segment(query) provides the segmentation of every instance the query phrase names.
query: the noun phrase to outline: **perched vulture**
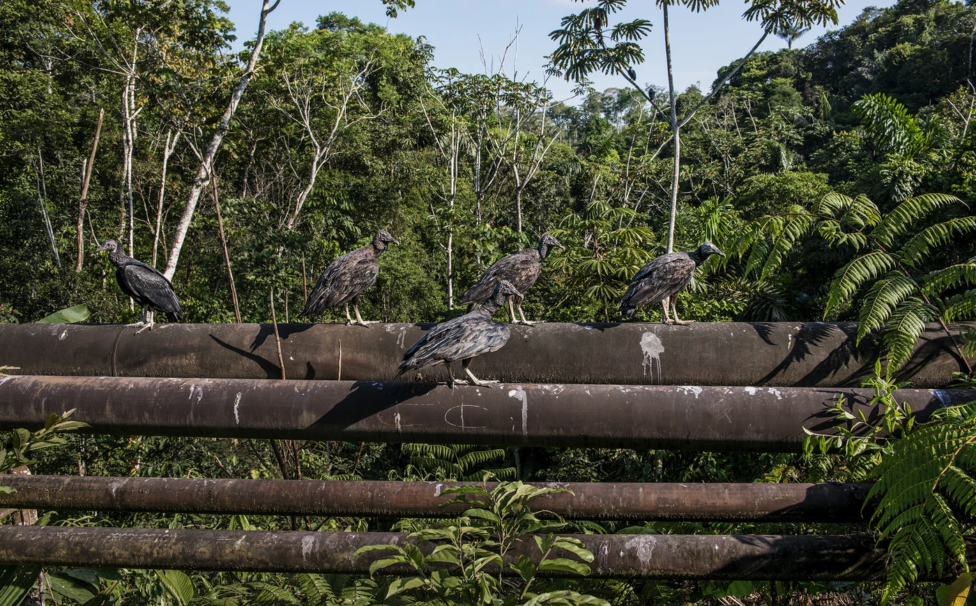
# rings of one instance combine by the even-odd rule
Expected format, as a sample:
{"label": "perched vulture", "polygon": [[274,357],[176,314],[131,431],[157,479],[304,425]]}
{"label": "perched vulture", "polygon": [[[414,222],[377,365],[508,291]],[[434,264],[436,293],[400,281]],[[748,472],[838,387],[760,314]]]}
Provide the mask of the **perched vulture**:
{"label": "perched vulture", "polygon": [[[709,256],[715,254],[725,257],[725,254],[708,241],[694,251],[669,253],[658,257],[648,263],[635,275],[629,288],[621,301],[620,309],[628,317],[632,317],[637,308],[651,305],[662,302],[664,310],[664,323],[668,324],[689,325],[693,320],[682,321],[678,317],[675,305],[678,293],[689,285],[697,267],[706,261]],[[669,316],[669,302],[674,316],[674,321]]]}
{"label": "perched vulture", "polygon": [[[500,280],[506,280],[521,293],[517,304],[521,324],[532,324],[525,319],[522,309],[522,301],[527,290],[533,286],[541,272],[541,264],[553,247],[566,248],[554,237],[546,233],[541,237],[537,248],[529,248],[502,258],[487,269],[475,284],[462,295],[461,304],[468,305],[469,313],[477,305],[483,304],[492,297],[494,287]],[[509,299],[509,310],[512,323],[517,323],[511,299]]]}
{"label": "perched vulture", "polygon": [[140,324],[146,324],[139,332],[148,328],[152,330],[154,323],[154,311],[164,312],[171,322],[178,321],[182,316],[182,310],[172,284],[165,276],[154,268],[133,258],[126,256],[118,242],[114,240],[107,240],[95,252],[109,251],[109,260],[117,267],[116,276],[120,289],[143,309]]}
{"label": "perched vulture", "polygon": [[[381,230],[375,234],[372,243],[337,258],[325,269],[308,298],[303,313],[307,317],[319,315],[325,310],[344,305],[348,325],[368,326],[359,315],[358,304],[361,293],[374,284],[379,272],[378,258],[386,249],[388,243],[400,244],[388,232]],[[351,300],[356,320],[350,317],[348,304]]]}
{"label": "perched vulture", "polygon": [[495,284],[492,296],[478,308],[466,314],[435,326],[420,340],[405,352],[396,378],[407,372],[443,363],[447,365],[452,388],[458,381],[454,378],[451,363],[459,360],[473,385],[485,386],[498,381],[482,381],[476,378],[468,367],[471,359],[479,355],[499,350],[509,340],[510,330],[506,325],[492,320],[493,316],[505,303],[510,296],[521,297],[521,293],[508,281],[503,280]]}

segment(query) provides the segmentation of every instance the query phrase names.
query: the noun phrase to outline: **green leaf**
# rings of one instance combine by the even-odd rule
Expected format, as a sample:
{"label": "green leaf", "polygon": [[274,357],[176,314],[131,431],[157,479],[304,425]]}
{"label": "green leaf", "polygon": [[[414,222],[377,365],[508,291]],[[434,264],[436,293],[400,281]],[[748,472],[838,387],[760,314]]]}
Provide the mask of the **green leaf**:
{"label": "green leaf", "polygon": [[527,582],[531,581],[535,576],[536,572],[536,568],[531,559],[524,555],[520,555],[517,564],[511,564],[510,567],[517,572],[524,581]]}
{"label": "green leaf", "polygon": [[195,595],[195,589],[191,579],[184,572],[173,570],[157,570],[156,574],[159,579],[166,590],[181,606],[187,606]]}
{"label": "green leaf", "polygon": [[754,584],[750,581],[733,581],[728,587],[725,594],[737,597],[745,597],[750,595],[756,591]]}
{"label": "green leaf", "polygon": [[38,576],[41,571],[41,567],[33,566],[0,566],[0,606],[20,606],[38,580]]}
{"label": "green leaf", "polygon": [[83,604],[87,602],[95,597],[95,593],[79,581],[56,574],[48,574],[46,580],[52,590],[61,595]]}
{"label": "green leaf", "polygon": [[548,559],[540,563],[538,567],[539,570],[556,571],[566,572],[584,576],[589,575],[591,570],[589,566],[580,562],[564,558],[555,558],[553,559]]}
{"label": "green leaf", "polygon": [[966,572],[959,576],[953,583],[939,588],[938,595],[940,606],[965,606],[972,590],[974,579],[974,574]]}
{"label": "green leaf", "polygon": [[90,313],[86,305],[82,304],[56,312],[36,322],[38,323],[65,324],[77,323],[85,321],[90,317]]}
{"label": "green leaf", "polygon": [[425,580],[420,577],[412,577],[408,578],[398,578],[391,583],[386,597],[388,598],[402,592],[422,586],[425,584]]}

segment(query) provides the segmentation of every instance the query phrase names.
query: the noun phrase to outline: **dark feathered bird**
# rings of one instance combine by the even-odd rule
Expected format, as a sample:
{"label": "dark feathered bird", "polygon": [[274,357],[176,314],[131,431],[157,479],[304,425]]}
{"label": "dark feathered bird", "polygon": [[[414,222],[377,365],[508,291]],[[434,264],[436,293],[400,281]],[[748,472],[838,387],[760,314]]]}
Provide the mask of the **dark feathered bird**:
{"label": "dark feathered bird", "polygon": [[[359,315],[358,304],[361,293],[374,284],[379,272],[379,257],[386,249],[388,243],[400,244],[388,232],[381,230],[375,234],[372,243],[337,258],[325,269],[308,298],[302,314],[308,317],[320,314],[324,311],[344,304],[348,325],[368,326]],[[352,302],[356,319],[354,322],[349,314],[348,302]]]}
{"label": "dark feathered bird", "polygon": [[632,80],[636,80],[637,76],[637,75],[636,71],[632,68],[628,68],[627,73],[630,79]]}
{"label": "dark feathered bird", "polygon": [[654,100],[656,93],[656,91],[652,88],[648,88],[647,92],[649,100],[652,101]]}
{"label": "dark feathered bird", "polygon": [[106,240],[95,252],[109,251],[109,260],[117,267],[116,276],[121,290],[135,301],[142,309],[143,314],[139,324],[146,324],[140,331],[154,327],[154,311],[164,312],[171,322],[178,321],[182,316],[182,309],[169,279],[152,267],[133,258],[126,256],[118,242],[114,240]]}
{"label": "dark feathered bird", "polygon": [[466,314],[435,326],[420,340],[404,353],[396,378],[409,371],[418,370],[438,364],[447,364],[452,388],[456,382],[450,364],[459,360],[473,385],[484,386],[498,381],[482,381],[476,378],[468,367],[471,359],[479,355],[496,351],[505,345],[510,336],[510,330],[507,326],[492,319],[495,313],[504,306],[507,298],[523,296],[510,282],[503,280],[495,285],[491,297],[478,308]]}
{"label": "dark feathered bird", "polygon": [[516,320],[511,298],[508,302],[512,323],[532,324],[523,317],[522,304],[524,295],[536,282],[541,272],[541,263],[549,254],[553,247],[566,248],[554,237],[546,233],[540,239],[537,248],[529,248],[502,258],[487,269],[475,284],[462,295],[460,304],[469,306],[469,313],[476,306],[484,303],[491,298],[495,285],[502,280],[508,280],[521,294],[517,303],[520,320]]}
{"label": "dark feathered bird", "polygon": [[[725,254],[709,242],[705,242],[697,250],[690,252],[678,252],[662,255],[649,262],[635,275],[629,288],[621,301],[620,309],[628,317],[632,317],[637,308],[651,305],[661,302],[664,308],[664,323],[686,325],[695,321],[682,321],[678,317],[675,305],[678,293],[689,285],[698,266],[705,262],[710,255],[717,254],[725,258]],[[674,321],[669,316],[669,302],[674,316]]]}

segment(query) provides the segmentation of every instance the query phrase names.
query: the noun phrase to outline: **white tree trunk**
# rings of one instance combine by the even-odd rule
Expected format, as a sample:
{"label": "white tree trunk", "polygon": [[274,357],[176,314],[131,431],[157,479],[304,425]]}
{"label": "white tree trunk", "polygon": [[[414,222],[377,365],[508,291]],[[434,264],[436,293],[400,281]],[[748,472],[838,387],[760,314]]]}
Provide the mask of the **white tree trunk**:
{"label": "white tree trunk", "polygon": [[201,193],[208,183],[215,156],[220,146],[247,86],[253,75],[263,45],[268,15],[276,9],[281,0],[275,0],[273,4],[268,0],[263,0],[258,33],[247,67],[238,84],[233,91],[230,100],[213,137],[206,150],[190,191],[186,206],[176,229],[164,274],[170,280],[175,273],[181,251]]}
{"label": "white tree trunk", "polygon": [[174,138],[171,131],[169,131],[164,149],[161,180],[153,245],[152,254],[152,267],[157,267],[158,250],[162,229],[163,214],[168,163],[168,161],[174,151],[181,133],[177,132]]}

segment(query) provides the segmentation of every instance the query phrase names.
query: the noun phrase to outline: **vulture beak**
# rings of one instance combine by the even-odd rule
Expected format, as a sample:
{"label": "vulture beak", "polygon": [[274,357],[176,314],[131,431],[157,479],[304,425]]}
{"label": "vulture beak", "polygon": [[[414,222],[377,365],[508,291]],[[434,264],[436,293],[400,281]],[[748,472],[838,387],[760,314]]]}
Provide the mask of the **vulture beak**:
{"label": "vulture beak", "polygon": [[102,244],[102,245],[98,247],[95,251],[95,253],[103,252],[104,251],[108,250],[108,248],[106,244]]}
{"label": "vulture beak", "polygon": [[720,251],[719,254],[722,258],[726,258],[726,254],[725,253]]}
{"label": "vulture beak", "polygon": [[395,244],[400,245],[400,242],[394,238],[390,241]]}

